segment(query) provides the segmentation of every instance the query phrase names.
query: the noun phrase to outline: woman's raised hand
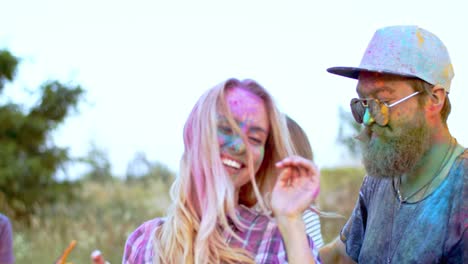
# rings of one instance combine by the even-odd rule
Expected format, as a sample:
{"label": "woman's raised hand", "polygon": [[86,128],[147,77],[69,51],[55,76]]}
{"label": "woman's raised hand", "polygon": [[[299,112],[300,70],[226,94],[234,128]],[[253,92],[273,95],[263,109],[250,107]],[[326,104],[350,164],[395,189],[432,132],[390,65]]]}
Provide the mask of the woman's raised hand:
{"label": "woman's raised hand", "polygon": [[303,210],[307,209],[316,198],[319,192],[320,187],[319,183],[320,173],[315,164],[311,161],[299,156],[290,156],[276,163],[276,166],[279,171],[279,175],[273,190],[272,193],[272,208],[275,215],[290,218],[302,217]]}

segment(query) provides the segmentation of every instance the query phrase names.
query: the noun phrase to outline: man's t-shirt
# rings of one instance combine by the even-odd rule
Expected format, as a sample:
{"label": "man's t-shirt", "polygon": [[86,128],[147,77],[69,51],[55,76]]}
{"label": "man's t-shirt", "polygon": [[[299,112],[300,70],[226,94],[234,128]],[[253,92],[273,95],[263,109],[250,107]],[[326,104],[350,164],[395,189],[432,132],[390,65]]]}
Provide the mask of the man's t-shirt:
{"label": "man's t-shirt", "polygon": [[468,263],[467,249],[468,225],[468,148],[463,153],[457,157],[445,179],[430,195],[418,202],[413,203],[407,202],[400,204],[395,192],[391,179],[384,179],[366,176],[360,191],[358,200],[353,213],[341,232],[341,240],[345,243],[347,254],[359,263]]}

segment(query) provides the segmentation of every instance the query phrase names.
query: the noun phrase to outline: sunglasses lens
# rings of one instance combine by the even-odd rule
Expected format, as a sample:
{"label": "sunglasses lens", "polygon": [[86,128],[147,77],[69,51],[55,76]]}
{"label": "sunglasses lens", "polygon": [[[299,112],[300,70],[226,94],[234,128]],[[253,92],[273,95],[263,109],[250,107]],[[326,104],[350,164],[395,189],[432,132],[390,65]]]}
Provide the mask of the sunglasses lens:
{"label": "sunglasses lens", "polygon": [[356,98],[353,98],[350,103],[351,111],[356,122],[359,123],[363,123],[363,117],[365,112],[365,108],[362,104],[360,100]]}
{"label": "sunglasses lens", "polygon": [[387,106],[381,103],[377,100],[373,100],[369,102],[369,109],[375,121],[378,125],[383,126],[387,125],[389,120],[389,110]]}

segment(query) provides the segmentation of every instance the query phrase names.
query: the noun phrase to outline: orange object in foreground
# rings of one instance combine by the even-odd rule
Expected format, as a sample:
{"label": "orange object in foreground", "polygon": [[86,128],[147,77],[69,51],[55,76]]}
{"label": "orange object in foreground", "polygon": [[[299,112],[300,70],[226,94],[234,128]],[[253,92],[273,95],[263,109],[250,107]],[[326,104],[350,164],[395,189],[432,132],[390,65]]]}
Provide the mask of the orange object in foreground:
{"label": "orange object in foreground", "polygon": [[56,264],[65,264],[68,256],[75,246],[76,246],[77,242],[76,240],[72,240],[68,246],[63,253],[55,263]]}

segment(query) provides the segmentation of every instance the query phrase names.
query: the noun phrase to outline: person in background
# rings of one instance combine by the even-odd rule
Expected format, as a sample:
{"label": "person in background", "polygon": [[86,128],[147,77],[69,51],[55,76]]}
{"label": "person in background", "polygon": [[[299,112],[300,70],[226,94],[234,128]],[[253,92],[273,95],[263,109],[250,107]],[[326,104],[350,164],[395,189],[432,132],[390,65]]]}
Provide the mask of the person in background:
{"label": "person in background", "polygon": [[96,249],[96,250],[93,251],[91,255],[92,264],[110,264],[109,262],[105,260],[104,256],[103,256],[101,251]]}
{"label": "person in background", "polygon": [[[278,110],[268,92],[255,81],[230,79],[209,90],[199,98],[184,126],[184,151],[181,161],[179,173],[171,189],[172,203],[166,217],[153,219],[144,223],[131,234],[126,242],[123,259],[124,264],[139,263],[320,263],[317,249],[311,237],[307,236],[302,215],[319,193],[319,171],[311,161],[299,156],[294,156],[284,116]],[[261,208],[260,212],[254,209],[257,204]]]}
{"label": "person in background", "polygon": [[9,218],[4,215],[0,213],[0,264],[11,264],[15,262],[13,251],[13,236],[12,227]]}
{"label": "person in background", "polygon": [[339,237],[319,251],[324,263],[335,263],[335,256],[347,255],[358,263],[468,263],[468,150],[461,146],[448,130],[447,119],[451,109],[449,94],[454,73],[448,51],[440,39],[429,31],[416,26],[392,26],[378,29],[367,47],[359,67],[329,67],[328,72],[358,80],[357,89],[358,98],[352,99],[350,104],[355,121],[364,125],[362,132],[357,138],[362,142],[363,160],[367,175],[364,179],[354,211],[342,230]]}
{"label": "person in background", "polygon": [[[311,145],[305,132],[290,116],[286,116],[288,130],[295,150],[296,154],[309,160],[313,161],[313,153]],[[306,209],[303,214],[303,218],[305,223],[306,229],[307,234],[313,238],[315,246],[320,249],[324,244],[322,236],[321,229],[319,214],[313,210],[309,209]]]}

